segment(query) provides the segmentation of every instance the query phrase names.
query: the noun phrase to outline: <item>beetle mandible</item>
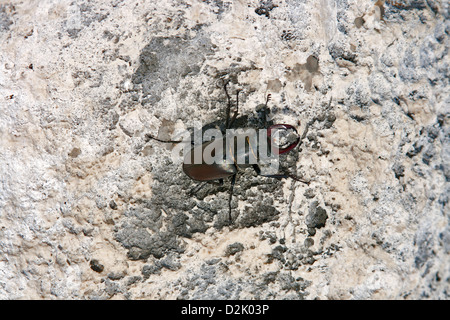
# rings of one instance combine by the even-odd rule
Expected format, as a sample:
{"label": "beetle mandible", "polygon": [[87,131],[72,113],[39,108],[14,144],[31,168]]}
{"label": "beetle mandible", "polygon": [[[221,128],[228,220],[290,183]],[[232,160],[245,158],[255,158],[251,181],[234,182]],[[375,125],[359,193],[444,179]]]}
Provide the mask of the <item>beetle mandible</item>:
{"label": "beetle mandible", "polygon": [[[235,183],[238,172],[250,166],[252,166],[257,175],[276,179],[289,178],[307,184],[311,183],[288,172],[279,172],[275,174],[264,174],[261,169],[260,162],[251,164],[247,163],[239,163],[235,160],[240,156],[247,159],[251,150],[257,150],[258,146],[256,145],[247,138],[245,144],[242,148],[233,148],[233,150],[229,150],[234,161],[230,162],[225,160],[223,162],[208,164],[202,159],[201,163],[193,163],[194,154],[200,150],[202,154],[205,148],[217,143],[216,147],[225,148],[225,138],[220,138],[204,142],[201,145],[193,146],[185,156],[183,164],[183,172],[191,179],[201,182],[213,182],[218,180],[221,185],[224,178],[231,178],[231,184],[228,204],[229,208],[229,222],[232,223],[231,210],[231,202]],[[279,155],[290,151],[299,145],[305,136],[308,130],[308,123],[303,134],[299,136],[296,129],[292,125],[286,124],[275,124],[266,128],[267,132],[267,143],[272,147],[274,132],[278,130],[290,131],[294,132],[297,136],[296,140],[282,147],[277,146],[272,149]],[[231,98],[228,92],[227,87],[228,82],[224,82],[224,88],[228,103],[227,103],[225,129],[231,129],[238,115],[239,107],[239,89],[236,93],[236,109],[231,117],[230,116],[232,105]],[[148,138],[159,142],[177,144],[184,141],[163,140],[155,137],[149,134],[145,134]],[[266,109],[272,95],[268,94],[266,98],[265,106]],[[228,150],[224,150],[224,156]]]}

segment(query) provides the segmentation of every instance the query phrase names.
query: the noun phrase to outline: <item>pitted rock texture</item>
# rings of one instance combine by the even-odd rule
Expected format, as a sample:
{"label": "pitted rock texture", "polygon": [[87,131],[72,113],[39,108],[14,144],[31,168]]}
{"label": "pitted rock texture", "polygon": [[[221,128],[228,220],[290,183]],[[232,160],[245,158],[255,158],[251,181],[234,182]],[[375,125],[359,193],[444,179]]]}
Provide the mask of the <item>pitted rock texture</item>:
{"label": "pitted rock texture", "polygon": [[[377,1],[364,0],[240,1],[65,1],[9,1],[0,3],[0,299],[448,299],[450,290],[450,226],[448,200],[450,193],[450,121],[449,56],[450,10],[448,2],[435,0]],[[261,128],[281,122],[295,126],[303,138],[299,147],[281,157],[282,169],[311,182],[307,185],[296,181],[258,176],[252,168],[239,172],[233,192],[229,222],[229,178],[222,185],[197,183],[184,175],[177,147],[150,138],[178,140],[183,132],[193,133],[195,128],[224,128],[227,105],[223,82],[227,82],[233,112],[239,99],[239,115],[233,127]]]}

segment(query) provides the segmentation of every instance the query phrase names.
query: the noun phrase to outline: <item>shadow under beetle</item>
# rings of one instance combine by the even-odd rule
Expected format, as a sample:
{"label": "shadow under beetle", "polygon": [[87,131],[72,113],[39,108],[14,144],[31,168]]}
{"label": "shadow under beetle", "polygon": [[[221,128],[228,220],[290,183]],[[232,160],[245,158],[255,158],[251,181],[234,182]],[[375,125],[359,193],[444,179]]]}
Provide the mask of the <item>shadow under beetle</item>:
{"label": "shadow under beetle", "polygon": [[[304,180],[286,171],[279,172],[276,174],[263,174],[259,163],[251,164],[246,163],[242,164],[236,162],[238,155],[248,159],[248,153],[252,150],[257,150],[257,146],[252,145],[249,139],[245,139],[245,148],[235,148],[231,151],[234,162],[225,162],[209,164],[205,163],[202,156],[202,162],[197,164],[192,161],[185,161],[188,159],[192,160],[194,156],[196,149],[200,148],[203,154],[205,147],[215,142],[225,148],[225,133],[222,138],[204,142],[201,145],[193,146],[187,154],[183,163],[183,170],[186,175],[194,180],[202,182],[212,182],[217,181],[223,185],[223,179],[231,177],[231,185],[228,203],[229,209],[229,222],[232,223],[231,210],[231,203],[236,176],[239,171],[251,166],[258,175],[266,177],[279,179],[286,178],[290,178],[309,185],[309,181]],[[303,134],[299,136],[296,130],[292,125],[284,124],[275,124],[267,127],[266,115],[264,114],[263,122],[267,131],[268,143],[270,149],[270,143],[273,142],[272,135],[277,130],[291,131],[295,133],[297,137],[295,141],[289,143],[280,148],[277,147],[273,149],[277,154],[281,154],[289,152],[299,145],[306,135],[308,130],[308,123]],[[231,129],[238,115],[239,97],[239,89],[236,93],[236,109],[230,118],[232,105],[231,98],[228,92],[227,87],[228,82],[224,82],[224,88],[227,99],[227,103],[225,129]],[[163,140],[155,137],[147,133],[145,137],[164,143],[178,144],[184,141]],[[270,94],[266,98],[265,107],[267,110],[267,105],[270,100]],[[223,153],[225,158],[226,150]],[[195,191],[198,191],[202,186]]]}

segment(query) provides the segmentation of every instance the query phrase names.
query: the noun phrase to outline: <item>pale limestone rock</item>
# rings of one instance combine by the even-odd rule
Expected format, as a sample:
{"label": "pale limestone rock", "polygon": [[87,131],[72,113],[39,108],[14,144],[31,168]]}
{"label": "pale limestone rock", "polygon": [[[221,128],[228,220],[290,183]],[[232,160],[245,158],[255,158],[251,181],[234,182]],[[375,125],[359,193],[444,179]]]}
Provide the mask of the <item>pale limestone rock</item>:
{"label": "pale limestone rock", "polygon": [[[399,299],[450,298],[450,233],[448,201],[450,190],[449,2],[426,0],[388,1],[339,0],[195,1],[40,1],[2,1],[0,16],[0,299],[177,299]],[[197,185],[182,173],[180,159],[172,159],[172,147],[149,139],[148,134],[168,139],[199,123],[220,126],[224,121],[226,101],[220,78],[231,79],[229,89],[234,103],[236,90],[240,88],[240,114],[249,116],[248,122],[238,118],[237,125],[257,125],[267,94],[271,94],[269,120],[296,125],[301,132],[311,123],[301,147],[282,159],[290,171],[311,181],[309,186],[288,180],[278,181],[255,176],[251,169],[238,176],[232,203],[233,225],[227,224],[229,180],[222,186],[207,185],[191,195]]]}

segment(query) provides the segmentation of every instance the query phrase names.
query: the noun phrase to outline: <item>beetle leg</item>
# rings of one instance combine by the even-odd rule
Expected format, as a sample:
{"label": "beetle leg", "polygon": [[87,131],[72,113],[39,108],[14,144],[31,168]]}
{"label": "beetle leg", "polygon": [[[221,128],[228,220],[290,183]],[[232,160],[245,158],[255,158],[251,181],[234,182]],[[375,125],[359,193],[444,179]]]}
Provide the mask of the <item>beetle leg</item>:
{"label": "beetle leg", "polygon": [[231,204],[233,193],[233,191],[236,179],[236,175],[235,173],[232,177],[230,191],[229,199],[228,203],[229,211],[229,222],[231,225],[232,221],[231,208]]}
{"label": "beetle leg", "polygon": [[296,181],[301,182],[308,185],[310,184],[310,181],[305,180],[298,177],[289,173],[285,173],[284,177],[288,177]]}
{"label": "beetle leg", "polygon": [[214,181],[212,181],[202,182],[195,186],[188,194],[191,196],[195,195],[198,192],[206,186],[206,185],[211,184],[219,186],[223,186],[224,182],[223,179],[219,179],[218,182]]}
{"label": "beetle leg", "polygon": [[157,138],[147,133],[145,136],[145,138],[149,140],[151,139],[164,143],[173,143],[175,144],[183,142],[183,141],[164,140],[160,139]]}
{"label": "beetle leg", "polygon": [[237,117],[238,113],[238,102],[239,94],[240,90],[237,90],[236,95],[236,110],[233,115],[231,119],[230,118],[231,109],[232,105],[231,98],[228,92],[227,87],[228,82],[224,82],[224,89],[227,99],[226,121],[225,126],[226,124],[226,129],[229,129],[233,124]]}
{"label": "beetle leg", "polygon": [[261,175],[261,171],[258,165],[257,164],[253,164],[253,168],[257,174],[257,175]]}
{"label": "beetle leg", "polygon": [[231,120],[228,127],[226,128],[231,128],[233,124],[237,117],[238,113],[238,101],[240,90],[237,90],[236,95],[236,111],[235,111]]}
{"label": "beetle leg", "polygon": [[195,194],[203,188],[206,184],[207,183],[203,182],[199,184],[196,187],[190,191],[189,194],[191,196]]}
{"label": "beetle leg", "polygon": [[[258,119],[262,121],[260,123],[261,127],[262,128],[267,128],[268,124],[268,120],[267,120],[269,112],[268,103],[269,102],[271,98],[271,94],[269,94],[266,96],[266,100],[263,108],[262,109],[262,117],[260,113],[257,117],[261,117]],[[260,112],[259,110],[258,112]]]}
{"label": "beetle leg", "polygon": [[283,178],[290,178],[296,181],[302,182],[303,183],[309,185],[310,181],[304,180],[294,175],[287,173],[283,173],[285,174],[266,175],[260,175],[262,176],[272,178],[282,179]]}
{"label": "beetle leg", "polygon": [[208,181],[208,183],[219,186],[223,186],[224,182],[223,179],[218,179],[218,182],[217,182],[214,180]]}
{"label": "beetle leg", "polygon": [[261,176],[271,178],[275,178],[279,179],[286,178],[290,178],[296,181],[298,181],[306,184],[309,185],[310,181],[307,181],[300,178],[296,176],[289,173],[283,173],[272,175],[265,175],[261,174],[261,170],[257,164],[254,164],[253,167],[256,173]]}

